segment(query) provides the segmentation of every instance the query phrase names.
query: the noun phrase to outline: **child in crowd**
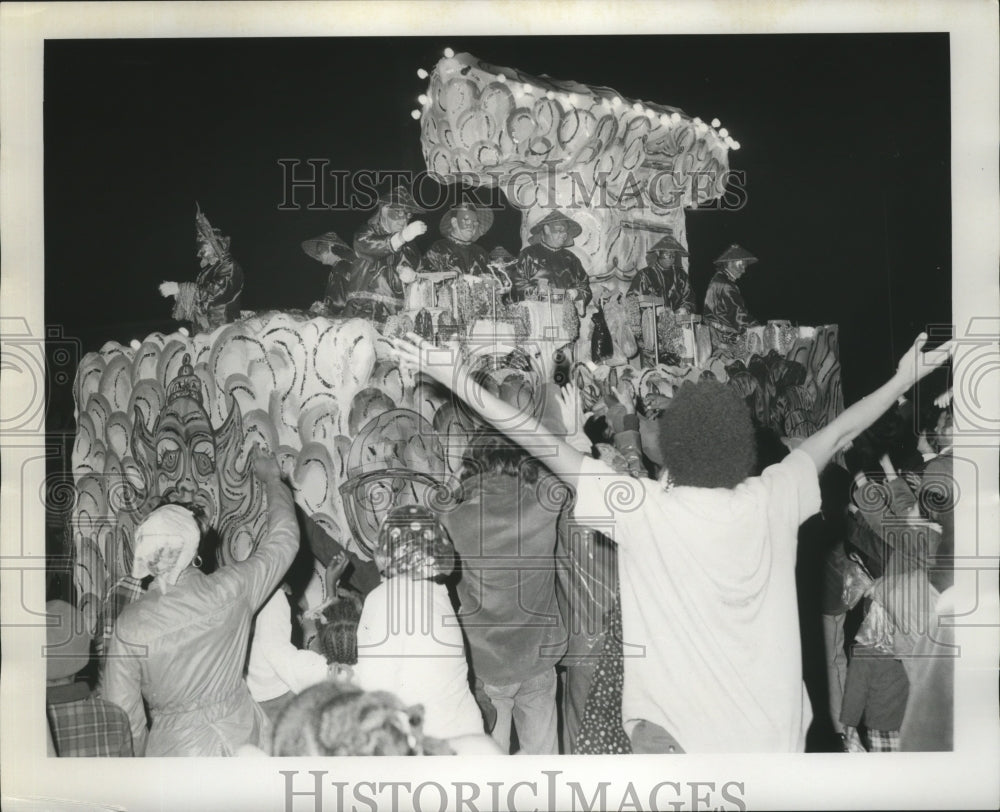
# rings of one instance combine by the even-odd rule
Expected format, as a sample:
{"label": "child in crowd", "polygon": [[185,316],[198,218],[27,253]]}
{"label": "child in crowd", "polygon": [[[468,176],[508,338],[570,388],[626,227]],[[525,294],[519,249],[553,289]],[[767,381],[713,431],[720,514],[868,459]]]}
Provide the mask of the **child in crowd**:
{"label": "child in crowd", "polygon": [[470,689],[462,632],[443,581],[454,569],[455,550],[436,515],[422,506],[406,505],[390,509],[380,529],[374,557],[384,581],[366,596],[358,630],[358,662],[354,669],[357,684],[366,691],[389,691],[407,705],[422,705],[425,712],[424,733],[436,739],[476,736],[481,739],[481,752],[497,752],[484,732],[481,714]]}

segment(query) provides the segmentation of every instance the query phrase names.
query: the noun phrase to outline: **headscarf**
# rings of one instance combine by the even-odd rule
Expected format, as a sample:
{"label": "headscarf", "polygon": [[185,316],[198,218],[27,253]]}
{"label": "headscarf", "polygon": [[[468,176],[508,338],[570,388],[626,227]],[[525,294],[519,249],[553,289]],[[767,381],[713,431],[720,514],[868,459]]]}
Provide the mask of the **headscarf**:
{"label": "headscarf", "polygon": [[140,579],[153,575],[160,589],[164,593],[175,584],[180,574],[196,556],[201,536],[200,529],[191,511],[179,505],[164,505],[152,512],[137,528],[135,540],[135,555],[132,570],[132,577]]}

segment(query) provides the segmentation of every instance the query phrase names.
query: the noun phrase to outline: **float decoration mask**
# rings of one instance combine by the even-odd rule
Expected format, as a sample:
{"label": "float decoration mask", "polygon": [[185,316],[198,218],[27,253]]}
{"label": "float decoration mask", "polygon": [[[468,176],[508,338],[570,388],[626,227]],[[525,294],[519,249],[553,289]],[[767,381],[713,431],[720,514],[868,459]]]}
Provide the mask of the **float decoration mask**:
{"label": "float decoration mask", "polygon": [[193,371],[190,355],[185,354],[178,374],[168,387],[166,404],[158,417],[152,433],[147,432],[140,413],[135,415],[136,439],[146,454],[136,456],[147,461],[152,487],[150,496],[177,503],[200,506],[205,512],[207,523],[216,526],[222,510],[221,466],[235,462],[240,438],[238,409],[233,402],[225,422],[218,432],[214,431],[202,401],[201,381]]}

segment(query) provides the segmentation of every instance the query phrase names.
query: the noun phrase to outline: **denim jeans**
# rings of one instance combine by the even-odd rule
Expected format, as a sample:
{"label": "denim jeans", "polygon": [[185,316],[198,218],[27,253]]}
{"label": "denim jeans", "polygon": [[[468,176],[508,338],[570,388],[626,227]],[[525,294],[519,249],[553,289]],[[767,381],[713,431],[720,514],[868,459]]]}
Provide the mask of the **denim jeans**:
{"label": "denim jeans", "polygon": [[509,752],[511,735],[511,720],[515,725],[520,746],[519,754],[538,755],[558,754],[558,742],[556,696],[557,679],[555,669],[549,668],[542,673],[523,682],[500,686],[484,683],[484,689],[496,709],[497,720],[491,735],[504,752]]}

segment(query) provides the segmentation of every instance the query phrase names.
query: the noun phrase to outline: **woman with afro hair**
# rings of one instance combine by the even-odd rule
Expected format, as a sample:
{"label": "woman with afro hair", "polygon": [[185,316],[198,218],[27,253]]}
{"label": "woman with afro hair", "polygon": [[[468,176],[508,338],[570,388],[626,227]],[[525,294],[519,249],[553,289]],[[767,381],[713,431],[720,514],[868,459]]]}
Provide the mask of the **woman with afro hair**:
{"label": "woman with afro hair", "polygon": [[[621,717],[635,753],[803,752],[811,712],[802,677],[795,574],[797,527],[821,506],[817,472],[911,387],[950,356],[950,344],[924,354],[922,334],[900,362],[892,379],[802,442],[781,461],[754,477],[754,434],[750,417],[738,395],[709,380],[681,388],[664,416],[658,441],[665,465],[658,481],[621,476],[600,460],[588,458],[540,424],[528,427],[529,419],[473,382],[465,365],[412,334],[393,343],[403,368],[419,371],[448,386],[511,438],[557,450],[544,458],[550,470],[576,489],[575,519],[608,534],[618,545],[624,641],[643,648],[644,656],[626,657]],[[637,418],[630,416],[625,430],[637,428]]]}

